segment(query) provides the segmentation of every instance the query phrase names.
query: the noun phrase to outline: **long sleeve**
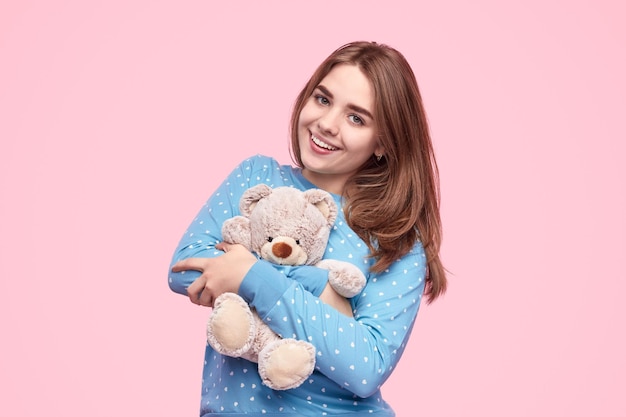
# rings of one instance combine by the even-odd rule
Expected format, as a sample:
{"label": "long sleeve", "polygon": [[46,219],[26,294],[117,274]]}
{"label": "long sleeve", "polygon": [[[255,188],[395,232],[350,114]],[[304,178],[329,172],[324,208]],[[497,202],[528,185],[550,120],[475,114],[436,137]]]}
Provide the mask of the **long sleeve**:
{"label": "long sleeve", "polygon": [[[230,174],[206,202],[183,235],[174,253],[170,266],[180,260],[195,257],[205,258],[219,256],[222,252],[214,248],[222,240],[221,229],[224,221],[238,214],[238,196],[234,195],[230,189],[232,182],[241,176],[242,166],[239,166]],[[168,277],[169,286],[176,293],[187,295],[187,287],[201,274],[196,271],[187,271],[176,273],[170,271]]]}
{"label": "long sleeve", "polygon": [[284,337],[292,337],[311,342],[317,349],[316,369],[344,388],[361,397],[366,397],[376,392],[388,377],[400,358],[416,317],[423,291],[426,262],[422,248],[419,244],[413,251],[380,275],[371,275],[363,292],[353,299],[354,318],[347,317],[326,305],[295,282],[279,291],[267,291],[268,287],[274,285],[274,274],[269,266],[256,268],[244,279],[240,292],[256,309],[263,320],[276,332]]}

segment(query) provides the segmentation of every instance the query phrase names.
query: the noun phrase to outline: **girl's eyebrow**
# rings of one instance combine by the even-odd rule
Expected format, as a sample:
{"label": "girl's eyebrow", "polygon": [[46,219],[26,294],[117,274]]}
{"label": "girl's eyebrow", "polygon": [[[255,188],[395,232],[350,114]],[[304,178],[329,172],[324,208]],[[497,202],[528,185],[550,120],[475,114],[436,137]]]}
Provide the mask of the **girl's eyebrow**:
{"label": "girl's eyebrow", "polygon": [[[362,114],[373,120],[374,120],[373,116],[372,115],[369,111],[359,106],[352,104],[348,104],[347,107],[354,111]],[[333,94],[325,87],[321,84],[316,87],[321,91],[321,92],[329,98],[332,99],[334,98]]]}

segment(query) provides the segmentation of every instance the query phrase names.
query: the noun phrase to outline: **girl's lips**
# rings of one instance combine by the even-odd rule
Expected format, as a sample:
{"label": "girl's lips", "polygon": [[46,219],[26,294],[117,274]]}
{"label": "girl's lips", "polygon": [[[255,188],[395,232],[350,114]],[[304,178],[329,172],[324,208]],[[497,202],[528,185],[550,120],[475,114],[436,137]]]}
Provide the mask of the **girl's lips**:
{"label": "girl's lips", "polygon": [[334,151],[340,149],[338,148],[333,146],[323,141],[313,134],[311,134],[311,140],[317,147],[330,151]]}

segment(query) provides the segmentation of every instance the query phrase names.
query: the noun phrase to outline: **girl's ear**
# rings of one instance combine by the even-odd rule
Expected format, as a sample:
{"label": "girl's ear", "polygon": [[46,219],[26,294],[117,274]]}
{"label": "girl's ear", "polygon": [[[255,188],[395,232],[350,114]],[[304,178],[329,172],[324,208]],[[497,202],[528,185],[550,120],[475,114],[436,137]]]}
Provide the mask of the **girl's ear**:
{"label": "girl's ear", "polygon": [[385,155],[385,149],[383,145],[378,145],[374,152],[374,156],[379,160]]}

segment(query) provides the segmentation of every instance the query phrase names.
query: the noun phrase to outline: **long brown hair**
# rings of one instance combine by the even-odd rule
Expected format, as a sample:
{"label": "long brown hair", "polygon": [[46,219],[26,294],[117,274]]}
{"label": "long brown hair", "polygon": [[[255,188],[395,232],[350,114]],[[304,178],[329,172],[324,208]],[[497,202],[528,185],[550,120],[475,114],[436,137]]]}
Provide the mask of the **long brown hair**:
{"label": "long brown hair", "polygon": [[428,266],[425,294],[429,303],[446,291],[447,278],[439,254],[442,236],[439,206],[439,177],[426,116],[417,83],[413,71],[403,55],[391,47],[373,42],[354,42],[340,47],[322,62],[296,99],[291,119],[291,150],[294,163],[303,168],[297,132],[298,121],[302,109],[314,90],[335,65],[342,64],[357,65],[372,84],[374,92],[374,117],[380,142],[385,150],[384,156],[380,161],[373,155],[346,184],[343,192],[344,212],[348,224],[368,245],[375,261],[371,271],[382,272],[398,259],[409,252],[417,241],[421,241],[426,253]]}

